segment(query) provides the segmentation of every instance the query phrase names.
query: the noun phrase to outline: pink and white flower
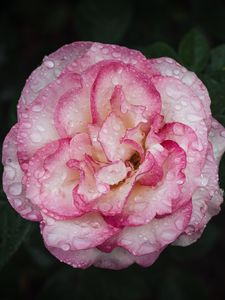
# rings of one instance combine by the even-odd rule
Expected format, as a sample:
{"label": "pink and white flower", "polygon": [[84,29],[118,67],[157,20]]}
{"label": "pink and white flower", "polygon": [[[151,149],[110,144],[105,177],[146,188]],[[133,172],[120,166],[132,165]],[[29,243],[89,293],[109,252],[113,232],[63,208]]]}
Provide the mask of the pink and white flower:
{"label": "pink and white flower", "polygon": [[218,165],[225,148],[225,129],[211,116],[209,95],[205,87],[195,74],[189,71],[170,58],[146,59],[140,52],[118,46],[87,42],[76,42],[61,48],[44,59],[42,64],[29,77],[23,90],[18,106],[18,123],[12,127],[4,142],[3,153],[4,174],[3,178],[4,190],[11,205],[23,217],[29,220],[40,222],[42,235],[46,246],[52,254],[62,261],[75,267],[86,268],[91,265],[105,268],[120,269],[135,263],[145,266],[150,266],[166,246],[172,243],[178,245],[189,245],[199,238],[211,217],[219,212],[223,196],[218,184]]}

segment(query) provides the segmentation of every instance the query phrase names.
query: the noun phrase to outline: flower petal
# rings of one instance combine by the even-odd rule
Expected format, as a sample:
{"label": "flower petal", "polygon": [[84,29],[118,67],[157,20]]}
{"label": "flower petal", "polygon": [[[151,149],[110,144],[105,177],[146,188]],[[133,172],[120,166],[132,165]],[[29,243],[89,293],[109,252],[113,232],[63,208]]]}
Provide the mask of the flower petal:
{"label": "flower petal", "polygon": [[34,152],[42,147],[47,143],[51,142],[59,138],[58,132],[56,130],[54,122],[54,114],[59,98],[69,89],[73,88],[77,91],[80,89],[82,84],[81,79],[77,74],[67,72],[61,74],[59,78],[44,89],[40,92],[38,96],[30,105],[26,107],[25,112],[21,116],[19,124],[17,142],[18,140],[18,145],[19,159],[21,163],[26,162],[34,153]]}
{"label": "flower petal", "polygon": [[128,159],[131,155],[132,151],[129,146],[121,143],[121,139],[125,136],[126,129],[121,119],[115,115],[115,113],[111,112],[103,124],[101,129],[99,133],[98,140],[101,144],[107,157],[110,161],[124,160]]}
{"label": "flower petal", "polygon": [[[120,216],[116,216],[115,221],[118,220],[118,223],[125,226],[135,226],[145,224],[151,221],[156,216],[160,216],[170,214],[174,211],[174,202],[178,201],[181,194],[181,189],[184,182],[184,175],[182,171],[184,170],[186,163],[186,158],[185,153],[175,142],[167,141],[162,144],[168,150],[168,156],[163,164],[164,172],[163,170],[164,175],[161,181],[154,187],[145,186],[138,184],[134,186],[126,202],[123,210]],[[153,160],[152,156],[149,157]],[[155,170],[153,170],[153,175]]]}
{"label": "flower petal", "polygon": [[57,247],[63,250],[78,250],[92,248],[102,243],[113,234],[115,233],[116,229],[106,223],[100,215],[96,213],[90,213],[80,217],[69,220],[56,220],[47,216],[43,215],[42,232],[43,237],[48,247]]}
{"label": "flower petal", "polygon": [[126,227],[122,230],[117,239],[116,244],[125,248],[134,255],[143,255],[153,253],[156,251],[160,251],[163,247],[169,244],[175,240],[183,231],[186,227],[190,219],[192,207],[191,202],[182,207],[172,214],[158,219],[154,219],[147,224],[141,226],[131,227]]}
{"label": "flower petal", "polygon": [[62,73],[64,69],[68,66],[74,61],[79,61],[80,57],[84,55],[92,45],[94,43],[88,42],[76,42],[69,45],[65,45],[47,57],[45,57],[41,66],[34,70],[28,79],[20,97],[18,110],[19,112],[19,117],[23,113],[26,107],[31,104],[34,100],[44,88],[52,82],[56,80]]}
{"label": "flower petal", "polygon": [[36,152],[29,162],[29,163],[26,181],[26,195],[33,203],[37,205],[47,214],[56,218],[64,219],[78,216],[82,214],[73,203],[72,191],[74,187],[79,181],[79,173],[75,170],[68,168],[66,164],[71,158],[70,153],[70,139],[62,139],[48,144]]}
{"label": "flower petal", "polygon": [[193,195],[192,200],[193,206],[191,218],[188,226],[186,230],[174,244],[179,245],[185,246],[191,244],[197,240],[201,235],[205,227],[208,222],[214,215],[218,214],[220,210],[220,206],[223,200],[223,193],[221,189],[220,191],[218,180],[218,167],[215,161],[213,153],[212,147],[209,143],[205,164],[201,174],[198,178],[199,182],[199,186]]}
{"label": "flower petal", "polygon": [[161,96],[162,100],[162,115],[163,113],[165,123],[172,122],[179,122],[184,124],[192,128],[196,134],[203,149],[201,153],[202,157],[204,157],[207,149],[208,141],[208,136],[206,124],[205,125],[206,115],[202,103],[199,99],[193,92],[190,87],[187,86],[177,79],[170,77],[165,77],[155,76],[153,81],[157,89]]}
{"label": "flower petal", "polygon": [[3,187],[9,201],[13,208],[23,217],[30,220],[35,221],[40,221],[42,218],[38,207],[31,202],[26,196],[25,191],[25,187],[22,181],[23,173],[20,167],[17,156],[17,142],[18,124],[15,124],[10,131],[6,137],[3,144],[3,151],[2,162],[4,166],[3,181]]}
{"label": "flower petal", "polygon": [[212,125],[211,129],[209,133],[209,140],[211,141],[213,148],[214,156],[217,163],[218,165],[225,150],[225,129],[217,120],[213,118],[212,121]]}
{"label": "flower petal", "polygon": [[[171,58],[163,57],[162,58],[150,59],[148,61],[148,65],[150,69],[149,71],[154,74],[158,75],[162,75],[164,77],[169,77],[177,79],[191,89],[194,95],[198,97],[202,105],[205,112],[206,118],[206,122],[208,129],[211,127],[211,111],[210,107],[211,101],[209,97],[208,91],[204,85],[194,72],[189,71]],[[191,102],[194,107],[195,105],[198,110],[199,104],[193,100]]]}
{"label": "flower petal", "polygon": [[107,116],[111,110],[111,102],[110,100],[114,91],[115,86],[119,84],[122,88],[127,104],[142,106],[146,109],[144,113],[146,117],[148,117],[160,112],[161,108],[161,103],[159,95],[152,83],[149,77],[139,71],[130,65],[126,65],[121,63],[110,63],[101,68],[93,85],[91,96],[91,107],[93,122],[99,124],[101,124]]}
{"label": "flower petal", "polygon": [[90,108],[89,93],[87,88],[78,90],[76,89],[71,89],[59,99],[55,112],[55,117],[54,115],[55,123],[58,132],[61,137],[71,137],[78,132],[82,132],[87,131],[87,126],[91,119]]}
{"label": "flower petal", "polygon": [[127,169],[123,161],[119,160],[121,161],[116,161],[101,168],[95,173],[95,176],[99,182],[102,182],[110,185],[114,185],[119,183],[121,181],[126,178],[127,173]]}

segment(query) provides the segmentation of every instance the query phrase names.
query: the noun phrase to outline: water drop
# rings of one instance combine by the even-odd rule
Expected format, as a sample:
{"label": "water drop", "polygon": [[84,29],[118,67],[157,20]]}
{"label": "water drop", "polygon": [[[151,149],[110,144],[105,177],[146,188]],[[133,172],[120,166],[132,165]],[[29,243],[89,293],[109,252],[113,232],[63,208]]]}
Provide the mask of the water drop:
{"label": "water drop", "polygon": [[112,83],[115,85],[119,84],[119,81],[117,77],[113,77],[112,79]]}
{"label": "water drop", "polygon": [[115,131],[119,131],[121,128],[120,124],[116,123],[114,123],[113,126],[112,126]]}
{"label": "water drop", "polygon": [[36,105],[32,106],[32,111],[36,112],[40,112],[41,111],[43,107],[42,104],[34,104]]}
{"label": "water drop", "polygon": [[31,123],[27,122],[25,122],[21,124],[23,128],[28,128],[26,129],[31,128],[32,124],[31,126]]}
{"label": "water drop", "polygon": [[33,133],[33,135],[32,133],[30,137],[33,142],[36,143],[40,142],[42,140],[42,136],[38,133]]}
{"label": "water drop", "polygon": [[197,115],[193,114],[188,114],[187,116],[187,120],[193,122],[194,122],[202,120],[202,116]]}
{"label": "water drop", "polygon": [[118,58],[122,55],[118,52],[113,52],[112,55],[114,58]]}
{"label": "water drop", "polygon": [[175,226],[176,226],[178,230],[182,230],[183,228],[183,219],[177,219],[175,222]]}
{"label": "water drop", "polygon": [[39,131],[44,132],[45,130],[45,128],[40,125],[36,125],[36,127]]}
{"label": "water drop", "polygon": [[45,59],[44,64],[47,68],[53,68],[54,66],[54,62],[50,60],[46,60]]}
{"label": "water drop", "polygon": [[195,80],[195,76],[193,72],[186,72],[183,77],[182,80],[182,82],[189,86],[191,86]]}
{"label": "water drop", "polygon": [[181,110],[182,106],[178,104],[175,105],[175,110]]}
{"label": "water drop", "polygon": [[4,169],[5,175],[7,179],[13,180],[15,178],[16,172],[14,168],[9,166],[6,166]]}
{"label": "water drop", "polygon": [[71,248],[70,247],[68,244],[64,244],[61,246],[62,250],[67,251]]}
{"label": "water drop", "polygon": [[34,174],[34,176],[38,179],[44,176],[45,172],[44,170],[36,170]]}
{"label": "water drop", "polygon": [[162,232],[161,237],[165,242],[170,242],[174,240],[175,236],[175,232],[170,230],[171,231],[166,231]]}
{"label": "water drop", "polygon": [[14,203],[17,208],[21,206],[22,202],[20,199],[16,199],[15,198]]}
{"label": "water drop", "polygon": [[201,184],[202,186],[206,186],[208,182],[208,178],[201,176]]}
{"label": "water drop", "polygon": [[221,134],[222,137],[225,137],[225,131],[222,131]]}
{"label": "water drop", "polygon": [[21,183],[14,183],[10,185],[9,189],[9,193],[13,195],[13,196],[17,196],[20,195],[22,191],[22,187]]}

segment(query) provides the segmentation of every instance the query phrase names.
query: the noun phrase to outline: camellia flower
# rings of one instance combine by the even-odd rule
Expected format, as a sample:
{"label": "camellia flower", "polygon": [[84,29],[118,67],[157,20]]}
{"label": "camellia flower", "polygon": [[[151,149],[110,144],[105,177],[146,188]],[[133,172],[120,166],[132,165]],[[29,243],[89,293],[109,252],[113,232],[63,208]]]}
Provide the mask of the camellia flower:
{"label": "camellia flower", "polygon": [[117,269],[123,268],[135,262],[143,266],[149,266],[154,262],[165,247],[170,244],[185,246],[191,244],[199,238],[211,217],[218,213],[223,198],[218,183],[218,165],[225,148],[225,129],[211,116],[210,101],[206,88],[194,73],[190,72],[170,58],[146,59],[140,52],[118,46],[87,42],[76,42],[61,48],[44,59],[42,64],[31,75],[27,81],[18,104],[18,122],[9,132],[4,142],[3,153],[4,175],[4,189],[10,203],[21,216],[29,220],[40,222],[44,242],[49,251],[60,260],[75,267],[85,268],[93,264],[99,267]]}

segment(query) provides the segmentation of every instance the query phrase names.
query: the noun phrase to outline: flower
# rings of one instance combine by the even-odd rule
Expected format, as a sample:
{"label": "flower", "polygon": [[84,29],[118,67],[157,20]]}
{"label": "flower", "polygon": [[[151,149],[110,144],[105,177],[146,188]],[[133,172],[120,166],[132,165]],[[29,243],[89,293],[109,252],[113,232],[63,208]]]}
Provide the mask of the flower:
{"label": "flower", "polygon": [[18,122],[9,132],[4,142],[3,153],[4,174],[3,179],[4,189],[10,203],[21,216],[29,220],[40,222],[44,242],[49,251],[60,260],[75,267],[85,268],[93,264],[98,267],[120,269],[135,263],[144,266],[150,266],[166,246],[172,243],[176,245],[189,245],[199,238],[211,217],[218,213],[223,199],[218,183],[218,165],[225,148],[225,129],[211,116],[209,95],[205,87],[195,74],[189,71],[170,58],[146,59],[140,52],[118,46],[87,42],[76,42],[61,48],[44,59],[42,64],[29,77],[23,90],[18,106]]}

